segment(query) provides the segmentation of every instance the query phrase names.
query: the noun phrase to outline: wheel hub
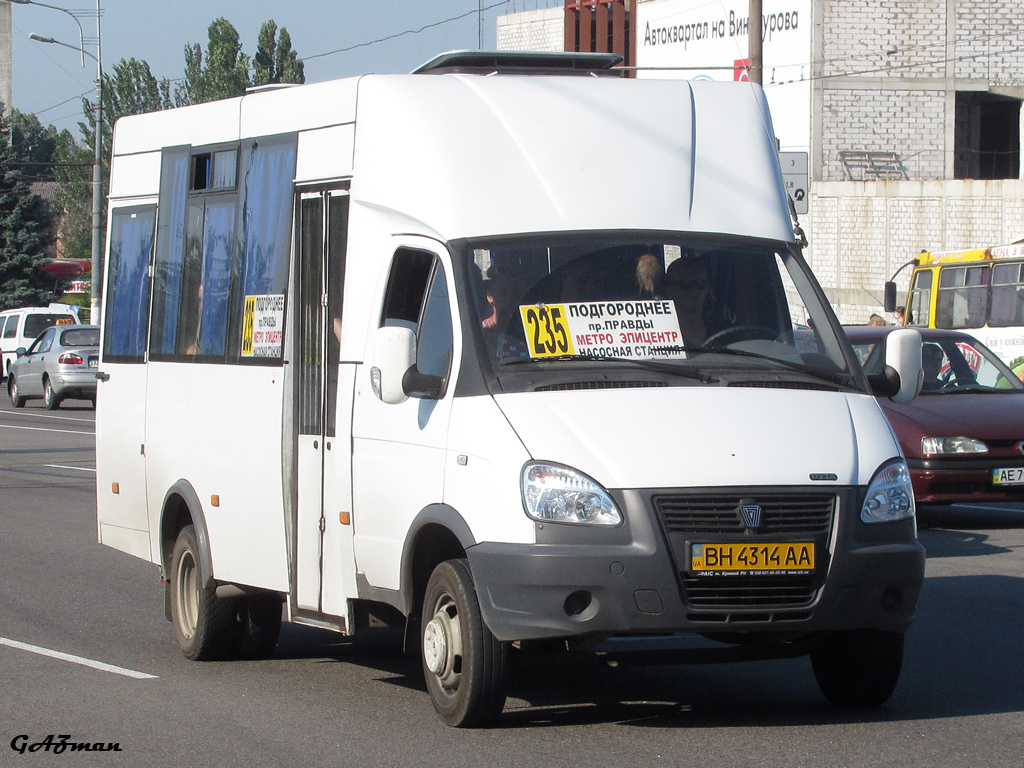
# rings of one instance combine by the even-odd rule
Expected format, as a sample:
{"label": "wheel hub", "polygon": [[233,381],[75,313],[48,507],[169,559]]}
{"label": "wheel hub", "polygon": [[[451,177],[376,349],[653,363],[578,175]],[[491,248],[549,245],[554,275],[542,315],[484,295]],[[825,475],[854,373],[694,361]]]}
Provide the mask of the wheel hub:
{"label": "wheel hub", "polygon": [[423,657],[426,668],[437,677],[443,689],[453,690],[458,687],[461,669],[462,645],[460,623],[454,604],[449,598],[439,604],[433,618],[425,625],[423,633]]}

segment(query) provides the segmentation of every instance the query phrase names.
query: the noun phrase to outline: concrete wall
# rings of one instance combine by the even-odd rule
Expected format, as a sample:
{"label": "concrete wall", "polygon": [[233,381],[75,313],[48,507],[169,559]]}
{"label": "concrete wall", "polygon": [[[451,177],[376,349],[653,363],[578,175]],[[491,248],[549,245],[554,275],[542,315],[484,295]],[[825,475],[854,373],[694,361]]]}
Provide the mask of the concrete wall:
{"label": "concrete wall", "polygon": [[[805,224],[811,243],[805,255],[843,323],[864,323],[873,312],[881,314],[883,283],[904,264],[922,250],[947,250],[1005,244],[1024,238],[1024,180],[1000,180],[996,181],[930,181],[822,182],[812,183],[812,208]],[[909,268],[897,278],[902,304],[909,279]]]}

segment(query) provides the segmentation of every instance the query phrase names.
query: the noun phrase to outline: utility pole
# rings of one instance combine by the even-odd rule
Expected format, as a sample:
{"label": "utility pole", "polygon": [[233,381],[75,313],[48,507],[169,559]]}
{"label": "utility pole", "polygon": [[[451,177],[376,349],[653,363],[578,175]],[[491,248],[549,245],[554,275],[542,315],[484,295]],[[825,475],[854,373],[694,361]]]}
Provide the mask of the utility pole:
{"label": "utility pole", "polygon": [[763,27],[762,0],[749,0],[748,35],[748,79],[760,85],[763,83],[763,59],[762,46],[763,42],[762,33]]}

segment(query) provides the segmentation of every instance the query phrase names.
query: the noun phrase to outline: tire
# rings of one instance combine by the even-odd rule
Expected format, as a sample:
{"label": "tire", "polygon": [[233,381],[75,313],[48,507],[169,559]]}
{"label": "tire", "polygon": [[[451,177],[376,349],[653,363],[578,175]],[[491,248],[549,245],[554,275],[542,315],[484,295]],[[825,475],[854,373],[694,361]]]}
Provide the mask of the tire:
{"label": "tire", "polygon": [[16,379],[12,376],[8,376],[8,391],[13,407],[18,408],[23,408],[26,402],[26,398],[18,394],[18,388]]}
{"label": "tire", "polygon": [[51,380],[49,378],[45,378],[43,384],[44,398],[45,408],[48,410],[57,410],[60,406],[61,398],[57,395],[52,386]]}
{"label": "tire", "polygon": [[422,604],[421,657],[427,690],[437,713],[445,724],[456,727],[474,727],[490,725],[497,721],[505,702],[504,680],[508,658],[507,644],[498,641],[484,624],[476,592],[467,560],[462,559],[443,562],[436,567],[429,580]]}
{"label": "tire", "polygon": [[236,619],[238,626],[233,648],[233,655],[242,659],[266,659],[272,657],[280,632],[282,620],[282,601],[277,594],[259,594],[237,600]]}
{"label": "tire", "polygon": [[203,572],[201,556],[193,525],[181,529],[172,552],[170,574],[171,618],[176,640],[183,655],[192,660],[201,661],[227,658],[231,652],[239,630],[236,619],[238,610],[236,601],[217,598],[213,584],[204,587],[208,575]]}
{"label": "tire", "polygon": [[904,637],[902,633],[873,630],[857,630],[823,634],[812,639],[810,650],[810,657],[815,677],[826,698],[834,705],[847,708],[867,708],[879,706],[889,699],[899,679],[903,659]]}

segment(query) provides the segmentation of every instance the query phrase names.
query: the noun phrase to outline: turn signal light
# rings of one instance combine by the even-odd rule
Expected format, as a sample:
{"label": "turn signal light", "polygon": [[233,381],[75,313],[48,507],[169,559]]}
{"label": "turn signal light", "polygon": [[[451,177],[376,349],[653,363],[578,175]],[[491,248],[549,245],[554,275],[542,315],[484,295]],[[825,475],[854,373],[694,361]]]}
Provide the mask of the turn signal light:
{"label": "turn signal light", "polygon": [[58,359],[58,364],[79,365],[84,364],[84,359],[76,353],[70,352],[64,352]]}

